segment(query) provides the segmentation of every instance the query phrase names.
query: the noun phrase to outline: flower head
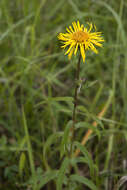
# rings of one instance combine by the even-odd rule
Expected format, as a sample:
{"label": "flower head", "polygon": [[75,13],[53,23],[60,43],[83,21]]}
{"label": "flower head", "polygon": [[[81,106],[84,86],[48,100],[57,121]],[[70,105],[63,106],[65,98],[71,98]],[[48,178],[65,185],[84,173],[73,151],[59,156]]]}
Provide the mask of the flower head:
{"label": "flower head", "polygon": [[96,26],[94,26],[95,30],[94,32],[91,32],[93,28],[93,27],[92,23],[89,23],[89,29],[83,26],[85,25],[80,25],[79,21],[76,22],[78,23],[74,22],[72,23],[73,27],[72,29],[72,26],[69,26],[69,28],[66,28],[67,32],[68,33],[61,33],[58,35],[58,39],[61,40],[64,45],[60,47],[64,48],[68,47],[68,49],[65,54],[66,55],[67,53],[70,60],[73,54],[76,55],[76,54],[79,48],[80,50],[83,61],[84,63],[85,61],[85,54],[86,50],[87,50],[91,49],[93,52],[98,53],[98,51],[95,47],[94,45],[101,47],[102,47],[102,44],[99,42],[103,42],[104,40],[101,36],[101,32],[96,32]]}

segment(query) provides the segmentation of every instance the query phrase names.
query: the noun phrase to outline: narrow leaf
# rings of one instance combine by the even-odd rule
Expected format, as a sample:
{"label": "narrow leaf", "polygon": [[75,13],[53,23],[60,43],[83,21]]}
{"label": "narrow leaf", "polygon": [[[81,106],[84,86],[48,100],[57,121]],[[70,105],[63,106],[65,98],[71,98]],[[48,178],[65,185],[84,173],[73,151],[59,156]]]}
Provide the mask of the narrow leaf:
{"label": "narrow leaf", "polygon": [[94,174],[94,165],[93,160],[92,160],[90,155],[89,154],[89,153],[85,147],[81,144],[79,142],[75,142],[75,146],[76,145],[79,150],[80,148],[80,150],[83,154],[85,158],[90,169],[90,172],[93,177]]}
{"label": "narrow leaf", "polygon": [[62,158],[64,154],[66,151],[66,147],[68,143],[69,137],[70,128],[72,125],[72,121],[71,121],[69,122],[68,122],[67,126],[65,128],[64,133],[62,139],[61,146],[60,157]]}
{"label": "narrow leaf", "polygon": [[19,163],[19,172],[20,176],[22,176],[23,170],[25,166],[26,157],[24,152],[22,152],[20,156]]}
{"label": "narrow leaf", "polygon": [[92,190],[98,190],[98,189],[94,183],[90,180],[82,176],[80,176],[76,174],[72,175],[71,174],[70,179],[73,181],[75,181],[83,184],[90,188]]}
{"label": "narrow leaf", "polygon": [[50,171],[46,172],[43,176],[42,174],[41,179],[38,186],[39,190],[41,188],[49,182],[54,179],[58,176],[58,171]]}
{"label": "narrow leaf", "polygon": [[69,165],[69,159],[66,157],[63,162],[59,171],[57,180],[56,184],[57,186],[56,190],[62,190],[62,186],[64,177]]}

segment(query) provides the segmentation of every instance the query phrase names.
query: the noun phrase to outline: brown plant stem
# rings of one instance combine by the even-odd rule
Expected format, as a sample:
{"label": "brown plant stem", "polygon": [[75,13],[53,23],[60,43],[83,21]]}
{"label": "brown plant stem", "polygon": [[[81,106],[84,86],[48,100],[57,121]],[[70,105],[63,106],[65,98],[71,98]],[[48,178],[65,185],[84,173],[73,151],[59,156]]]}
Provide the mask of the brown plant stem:
{"label": "brown plant stem", "polygon": [[72,117],[72,121],[71,134],[71,145],[70,152],[70,156],[72,156],[72,152],[74,152],[72,150],[73,142],[75,134],[74,135],[76,120],[76,111],[78,100],[78,95],[79,81],[80,68],[81,58],[81,54],[80,52],[78,63],[77,63],[76,78],[75,76],[76,82],[75,90],[74,101],[74,105]]}

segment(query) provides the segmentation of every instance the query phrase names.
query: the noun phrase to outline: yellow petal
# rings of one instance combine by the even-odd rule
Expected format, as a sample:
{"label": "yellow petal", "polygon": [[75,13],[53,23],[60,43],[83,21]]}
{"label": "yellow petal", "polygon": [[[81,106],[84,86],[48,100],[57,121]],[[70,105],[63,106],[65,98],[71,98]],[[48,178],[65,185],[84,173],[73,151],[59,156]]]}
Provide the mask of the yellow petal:
{"label": "yellow petal", "polygon": [[75,32],[79,31],[78,30],[76,23],[77,22],[73,22],[72,24]]}
{"label": "yellow petal", "polygon": [[66,27],[67,32],[71,34],[71,31],[67,28]]}
{"label": "yellow petal", "polygon": [[65,55],[69,53],[74,45],[74,43],[72,43],[69,48],[66,52]]}
{"label": "yellow petal", "polygon": [[71,59],[74,49],[74,47],[73,47],[70,52],[68,56],[69,58],[70,59]]}
{"label": "yellow petal", "polygon": [[85,62],[85,54],[84,45],[82,44],[80,44],[80,48],[82,59],[83,57],[83,62]]}
{"label": "yellow petal", "polygon": [[81,30],[80,24],[78,20],[77,22],[77,26],[79,31]]}
{"label": "yellow petal", "polygon": [[97,55],[98,51],[91,42],[89,45],[89,46],[93,52],[94,51]]}
{"label": "yellow petal", "polygon": [[74,32],[71,26],[69,26],[70,29],[73,34]]}
{"label": "yellow petal", "polygon": [[95,24],[94,23],[95,32],[97,29]]}
{"label": "yellow petal", "polygon": [[76,55],[78,48],[78,43],[77,43],[75,48],[74,55]]}
{"label": "yellow petal", "polygon": [[84,32],[88,33],[86,32],[88,32],[86,27],[85,29],[84,27]]}
{"label": "yellow petal", "polygon": [[102,44],[97,42],[98,41],[92,40],[91,41],[92,43],[100,47],[102,47]]}
{"label": "yellow petal", "polygon": [[84,27],[83,23],[81,26],[81,31],[83,31]]}
{"label": "yellow petal", "polygon": [[88,33],[90,33],[93,27],[92,23],[88,23],[90,28],[89,29]]}
{"label": "yellow petal", "polygon": [[65,49],[68,45],[69,44],[67,44],[64,45],[60,47],[63,48]]}

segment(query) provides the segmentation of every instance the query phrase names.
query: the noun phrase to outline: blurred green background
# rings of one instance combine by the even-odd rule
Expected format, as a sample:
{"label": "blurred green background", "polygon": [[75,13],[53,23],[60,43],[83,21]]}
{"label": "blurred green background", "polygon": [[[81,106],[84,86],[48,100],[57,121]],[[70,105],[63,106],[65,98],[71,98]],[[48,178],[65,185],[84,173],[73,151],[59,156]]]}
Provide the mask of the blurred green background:
{"label": "blurred green background", "polygon": [[[78,128],[76,135],[76,141],[81,142],[82,138],[87,130],[91,125],[93,121],[97,120],[98,126],[87,143],[86,147],[92,158],[96,166],[96,174],[94,180],[90,176],[89,170],[87,165],[77,165],[76,171],[96,184],[97,189],[113,190],[117,185],[122,176],[126,176],[127,170],[127,37],[127,0],[121,0],[55,0],[0,0],[0,190],[33,189],[55,190],[57,181],[56,173],[51,173],[47,178],[47,172],[52,171],[52,172],[59,171],[63,158],[60,158],[61,142],[67,124],[72,118],[75,70],[78,57],[73,57],[70,62],[64,52],[60,47],[60,43],[57,38],[58,32],[65,32],[65,29],[74,21],[78,20],[84,25],[88,22],[92,22],[97,26],[97,30],[102,32],[105,42],[97,55],[90,51],[86,53],[86,62],[81,64],[81,68],[80,77],[88,80],[82,86],[78,104],[83,106],[77,115],[77,123],[84,122],[84,127]],[[99,120],[97,118],[98,113],[103,109],[110,97],[111,103],[105,116]],[[66,178],[63,189],[72,189],[77,190],[84,189],[83,185],[75,183],[70,187],[66,187]],[[34,187],[35,183],[39,184],[41,180],[43,181],[41,185]],[[119,188],[126,189],[124,184]]]}

